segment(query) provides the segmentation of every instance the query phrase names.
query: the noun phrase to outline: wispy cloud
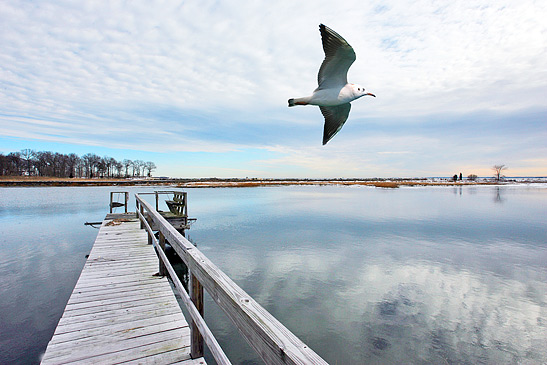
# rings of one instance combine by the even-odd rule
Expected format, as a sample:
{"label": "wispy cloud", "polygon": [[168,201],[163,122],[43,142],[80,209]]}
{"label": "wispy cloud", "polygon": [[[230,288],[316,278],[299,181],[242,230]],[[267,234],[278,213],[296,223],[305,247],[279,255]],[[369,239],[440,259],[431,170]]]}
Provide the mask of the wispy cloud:
{"label": "wispy cloud", "polygon": [[[476,115],[511,115],[513,119],[504,125],[524,123],[528,129],[519,131],[519,138],[533,142],[523,159],[544,151],[544,144],[538,144],[536,136],[545,132],[544,123],[531,123],[531,110],[545,120],[546,112],[547,71],[544,60],[547,49],[546,3],[530,0],[437,3],[423,0],[376,2],[330,2],[220,3],[211,1],[175,3],[135,2],[41,2],[13,1],[0,3],[0,19],[4,27],[0,35],[0,134],[21,139],[30,145],[36,140],[170,153],[256,151],[262,147],[272,151],[285,150],[263,164],[290,174],[295,171],[283,166],[305,166],[309,174],[349,175],[365,163],[376,166],[378,175],[390,174],[403,157],[411,157],[422,164],[423,170],[407,169],[408,173],[431,171],[459,154],[443,151],[443,144],[451,138],[447,133],[457,133],[460,143],[471,150],[490,143],[491,134],[500,137],[493,118],[480,119]],[[356,50],[357,60],[350,70],[349,81],[360,83],[379,97],[355,101],[347,126],[326,148],[319,146],[323,120],[317,108],[286,108],[287,98],[309,94],[316,87],[316,75],[323,56],[317,25],[323,21],[344,36]],[[489,133],[478,136],[456,128],[457,121],[480,126]],[[507,159],[515,152],[499,151],[499,159]],[[431,130],[415,127],[427,119]],[[417,141],[411,149],[403,146],[413,140]]]}

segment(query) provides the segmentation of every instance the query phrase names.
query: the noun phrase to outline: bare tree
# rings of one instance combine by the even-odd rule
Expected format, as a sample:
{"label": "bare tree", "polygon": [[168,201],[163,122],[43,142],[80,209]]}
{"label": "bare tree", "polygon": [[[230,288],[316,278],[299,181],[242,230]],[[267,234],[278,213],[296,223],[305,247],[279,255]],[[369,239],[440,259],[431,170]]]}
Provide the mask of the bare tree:
{"label": "bare tree", "polygon": [[126,178],[129,177],[129,169],[132,165],[133,162],[131,160],[125,159],[121,162],[123,166],[123,167],[125,170],[125,176]]}
{"label": "bare tree", "polygon": [[149,161],[144,164],[144,168],[148,171],[147,174],[148,177],[151,177],[151,172],[156,169],[156,166],[154,162]]}
{"label": "bare tree", "polygon": [[145,162],[141,160],[137,160],[133,161],[133,172],[134,177],[135,175],[140,177],[141,175],[141,169],[144,170],[145,164]]}
{"label": "bare tree", "polygon": [[125,170],[125,177],[129,177],[129,169],[132,168],[133,176],[142,176],[146,173],[150,176],[152,171],[157,168],[153,162],[145,162],[141,160],[137,160],[133,161],[126,159],[120,162],[113,158],[106,156],[102,158],[96,154],[90,153],[84,155],[80,157],[74,153],[69,154],[65,154],[47,151],[35,151],[31,149],[24,149],[19,152],[12,152],[6,155],[0,153],[0,175],[32,175],[65,177],[84,176],[93,177],[95,176],[106,177],[122,176]]}
{"label": "bare tree", "polygon": [[87,176],[91,178],[94,176],[94,171],[96,176],[96,169],[101,159],[98,155],[90,153],[87,154],[81,157],[84,161],[87,172]]}
{"label": "bare tree", "polygon": [[12,152],[7,155],[7,159],[8,165],[7,167],[9,176],[10,175],[21,175],[22,168],[23,164],[23,162],[21,159],[20,152]]}
{"label": "bare tree", "polygon": [[71,179],[72,178],[76,175],[78,175],[76,170],[81,160],[79,156],[73,153],[72,153],[67,156],[68,170],[68,175]]}
{"label": "bare tree", "polygon": [[494,165],[492,168],[493,171],[494,169],[494,175],[497,181],[501,181],[499,180],[504,176],[500,174],[503,172],[501,171],[508,169],[505,165],[501,164],[503,165]]}
{"label": "bare tree", "polygon": [[3,155],[3,153],[0,153],[0,175],[4,175],[6,174],[6,170],[7,160],[6,156]]}
{"label": "bare tree", "polygon": [[123,167],[123,164],[121,162],[115,161],[113,167],[116,171],[116,175],[117,177],[121,177],[124,165]]}
{"label": "bare tree", "polygon": [[20,156],[22,160],[26,163],[27,171],[27,175],[30,176],[32,175],[31,167],[33,167],[33,162],[34,158],[36,155],[36,151],[35,151],[31,149],[23,149]]}

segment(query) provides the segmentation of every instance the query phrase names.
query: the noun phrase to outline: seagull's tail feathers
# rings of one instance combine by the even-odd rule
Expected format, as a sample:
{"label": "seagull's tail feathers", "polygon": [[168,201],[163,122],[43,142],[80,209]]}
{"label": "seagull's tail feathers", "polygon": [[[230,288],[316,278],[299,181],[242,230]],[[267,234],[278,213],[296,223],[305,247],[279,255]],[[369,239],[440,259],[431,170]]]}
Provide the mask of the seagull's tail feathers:
{"label": "seagull's tail feathers", "polygon": [[296,105],[295,102],[294,98],[292,98],[288,100],[288,106],[291,107],[295,106]]}

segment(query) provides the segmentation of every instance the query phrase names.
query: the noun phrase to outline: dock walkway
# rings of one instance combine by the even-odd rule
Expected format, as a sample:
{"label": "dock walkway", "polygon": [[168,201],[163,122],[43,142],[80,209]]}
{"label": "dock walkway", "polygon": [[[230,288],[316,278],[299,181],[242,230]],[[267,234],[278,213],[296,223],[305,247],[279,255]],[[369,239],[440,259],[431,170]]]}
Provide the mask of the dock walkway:
{"label": "dock walkway", "polygon": [[166,364],[174,363],[193,364],[205,364],[204,358],[190,359],[190,328],[182,313],[167,278],[153,275],[158,272],[158,259],[153,247],[148,244],[147,232],[140,228],[139,220],[133,214],[108,214],[101,226],[90,254],[42,360],[42,364],[89,363],[143,363]]}

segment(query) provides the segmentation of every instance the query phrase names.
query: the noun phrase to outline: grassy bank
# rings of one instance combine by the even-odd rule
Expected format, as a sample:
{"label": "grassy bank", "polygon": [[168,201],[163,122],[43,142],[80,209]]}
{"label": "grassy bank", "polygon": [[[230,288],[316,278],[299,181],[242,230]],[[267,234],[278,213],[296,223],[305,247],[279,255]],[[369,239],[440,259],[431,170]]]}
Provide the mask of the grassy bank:
{"label": "grassy bank", "polygon": [[344,185],[373,186],[381,188],[397,188],[401,186],[451,186],[474,185],[493,185],[499,183],[485,180],[477,181],[453,181],[449,179],[437,179],[433,180],[425,179],[220,179],[216,178],[206,179],[158,179],[154,178],[140,179],[110,178],[96,178],[92,179],[43,177],[5,176],[0,178],[0,186],[5,187],[61,186],[153,186],[162,185],[182,188],[189,187],[197,188],[212,187],[248,187],[271,186],[302,185]]}

